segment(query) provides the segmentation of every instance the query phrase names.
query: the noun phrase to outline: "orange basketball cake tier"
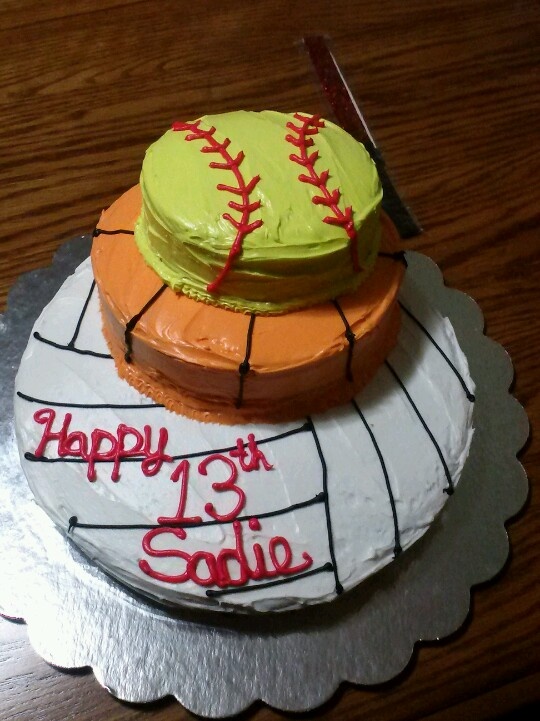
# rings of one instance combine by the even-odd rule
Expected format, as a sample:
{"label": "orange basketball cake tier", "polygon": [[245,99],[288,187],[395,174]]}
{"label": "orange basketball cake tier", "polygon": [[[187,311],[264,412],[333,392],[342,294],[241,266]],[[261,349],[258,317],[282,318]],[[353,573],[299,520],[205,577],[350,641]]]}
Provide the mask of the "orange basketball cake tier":
{"label": "orange basketball cake tier", "polygon": [[[354,292],[330,301],[280,315],[259,315],[240,313],[197,301],[171,290],[144,261],[130,233],[139,214],[141,201],[139,188],[135,187],[122,196],[101,218],[92,251],[93,268],[100,295],[105,335],[120,375],[145,394],[173,410],[200,420],[228,423],[257,420],[276,421],[298,417],[347,401],[366,384],[395,344],[399,326],[397,295],[404,270],[397,248],[394,227],[384,218],[381,253],[369,278]],[[152,304],[140,315],[152,298]]]}
{"label": "orange basketball cake tier", "polygon": [[[190,123],[178,123],[147,151],[140,186],[132,188],[103,213],[95,233],[91,260],[101,299],[105,336],[121,376],[145,394],[177,412],[199,420],[226,423],[287,420],[350,400],[370,379],[395,344],[399,327],[397,295],[405,269],[391,221],[379,218],[380,185],[373,165],[362,146],[335,126],[314,116],[246,113],[233,113]],[[220,215],[220,205],[237,212]],[[229,151],[231,135],[239,146]],[[355,165],[362,173],[355,179]]]}

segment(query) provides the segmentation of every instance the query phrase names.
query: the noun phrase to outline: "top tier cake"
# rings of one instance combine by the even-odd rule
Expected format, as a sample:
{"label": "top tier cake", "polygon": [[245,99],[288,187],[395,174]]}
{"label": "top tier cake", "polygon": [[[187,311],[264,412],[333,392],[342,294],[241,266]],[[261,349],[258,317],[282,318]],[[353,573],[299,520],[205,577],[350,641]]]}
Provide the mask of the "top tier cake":
{"label": "top tier cake", "polygon": [[232,423],[258,420],[274,422],[299,417],[346,401],[368,382],[395,343],[399,326],[397,294],[404,270],[392,225],[380,216],[381,188],[374,164],[362,145],[338,127],[314,115],[240,111],[177,123],[147,150],[139,184],[103,214],[97,229],[91,258],[102,304],[105,336],[121,376],[166,407],[199,420]]}
{"label": "top tier cake", "polygon": [[315,116],[297,114],[291,116],[269,111],[258,113],[241,111],[202,118],[193,122],[178,122],[147,150],[141,173],[142,211],[135,228],[135,239],[146,261],[171,288],[195,299],[242,311],[261,313],[280,313],[324,301],[354,290],[374,266],[380,238],[379,209],[382,193],[376,169],[364,147],[340,128]]}

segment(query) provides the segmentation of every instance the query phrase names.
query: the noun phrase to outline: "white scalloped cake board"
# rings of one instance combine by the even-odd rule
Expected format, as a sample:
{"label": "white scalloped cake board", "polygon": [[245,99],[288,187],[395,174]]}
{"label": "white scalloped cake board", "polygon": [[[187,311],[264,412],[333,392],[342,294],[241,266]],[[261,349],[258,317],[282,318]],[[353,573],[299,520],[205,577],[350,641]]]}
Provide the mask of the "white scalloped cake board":
{"label": "white scalloped cake board", "polygon": [[[282,610],[330,600],[342,589],[348,590],[393,560],[396,544],[404,550],[424,534],[449,497],[445,490],[458,483],[472,437],[472,404],[463,387],[474,392],[465,357],[458,345],[450,322],[431,309],[408,271],[400,297],[403,306],[427,329],[432,340],[405,310],[398,345],[370,385],[353,403],[307,420],[278,425],[222,426],[195,422],[156,406],[116,376],[112,360],[83,352],[109,354],[102,336],[97,293],[89,293],[93,283],[90,262],[86,260],[66,282],[36,323],[16,379],[15,417],[22,465],[36,499],[65,533],[74,515],[79,524],[69,532],[75,543],[109,573],[145,594],[174,603],[237,610]],[[167,532],[152,540],[152,548],[175,549],[191,554],[204,550],[216,557],[223,548],[235,548],[233,523],[216,524],[205,512],[205,505],[212,502],[220,515],[230,512],[238,497],[238,492],[217,493],[211,483],[224,481],[225,462],[214,462],[206,477],[198,473],[198,463],[216,449],[231,449],[251,432],[272,468],[239,473],[237,483],[247,499],[239,515],[247,557],[254,568],[252,545],[259,542],[271,569],[267,548],[272,537],[285,537],[292,550],[291,566],[304,567],[293,575],[280,573],[239,586],[203,586],[190,580],[174,583],[153,579],[139,568],[140,559],[169,577],[184,573],[186,562],[176,557],[158,558],[143,551],[143,539],[161,516],[173,517],[179,505],[180,484],[170,481],[171,473],[183,457],[190,456],[190,476],[185,514],[201,517],[203,525],[187,529],[183,541]],[[97,480],[87,480],[87,464],[68,457],[52,463],[27,459],[24,453],[35,453],[45,428],[34,420],[34,413],[45,407],[56,411],[55,431],[69,412],[73,415],[69,430],[81,430],[89,435],[97,427],[114,432],[121,422],[141,430],[146,423],[153,428],[152,449],[159,427],[168,429],[167,453],[176,458],[153,477],[143,475],[140,462],[123,462],[118,482],[111,481],[111,463],[97,464]],[[52,441],[44,452],[49,459],[57,458],[57,444]],[[249,529],[249,518],[259,518],[260,531]],[[232,578],[237,570],[234,560],[229,565]],[[283,560],[283,545],[276,551]],[[96,525],[116,528],[84,528]]]}

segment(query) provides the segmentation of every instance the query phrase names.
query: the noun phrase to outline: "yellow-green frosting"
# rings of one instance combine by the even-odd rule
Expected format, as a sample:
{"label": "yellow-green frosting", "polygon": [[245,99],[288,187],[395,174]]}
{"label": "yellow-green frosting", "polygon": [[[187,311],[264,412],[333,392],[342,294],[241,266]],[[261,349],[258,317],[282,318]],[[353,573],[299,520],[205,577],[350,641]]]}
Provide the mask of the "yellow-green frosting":
{"label": "yellow-green frosting", "polygon": [[187,140],[189,130],[169,130],[147,150],[141,171],[142,211],[135,228],[135,239],[147,263],[175,290],[199,300],[246,312],[279,313],[331,299],[353,290],[371,270],[376,258],[380,238],[379,213],[382,191],[375,167],[364,147],[339,127],[328,121],[312,136],[314,143],[307,152],[319,151],[313,166],[319,175],[328,168],[327,188],[340,190],[339,209],[352,205],[359,264],[358,273],[353,268],[349,236],[343,227],[323,222],[330,209],[313,203],[312,198],[320,193],[317,187],[297,179],[305,170],[289,158],[299,150],[285,138],[292,132],[286,127],[288,122],[298,123],[294,116],[271,111],[257,112],[239,111],[200,118],[199,128],[206,130],[215,127],[213,138],[220,143],[229,138],[228,151],[233,158],[242,150],[244,157],[239,167],[246,184],[256,176],[261,176],[249,196],[249,202],[260,201],[260,207],[250,212],[249,221],[262,221],[261,226],[244,235],[241,251],[215,293],[209,292],[207,286],[215,280],[226,261],[237,230],[223,217],[224,213],[238,219],[242,213],[228,206],[229,201],[240,203],[240,196],[216,187],[220,184],[231,187],[237,185],[232,170],[210,167],[210,162],[224,162],[218,153],[202,152],[206,142],[200,139]]}

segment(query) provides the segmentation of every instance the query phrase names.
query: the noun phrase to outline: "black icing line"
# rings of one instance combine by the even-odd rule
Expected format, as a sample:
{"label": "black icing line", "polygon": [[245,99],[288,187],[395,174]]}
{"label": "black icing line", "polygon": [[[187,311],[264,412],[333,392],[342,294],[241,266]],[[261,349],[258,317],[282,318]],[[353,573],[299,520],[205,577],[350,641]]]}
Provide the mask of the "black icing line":
{"label": "black icing line", "polygon": [[77,339],[89,304],[95,288],[96,284],[95,280],[93,279],[91,284],[90,289],[82,309],[81,313],[77,322],[73,336],[68,345],[69,348],[75,348],[75,344]]}
{"label": "black icing line", "polygon": [[36,340],[60,350],[69,351],[81,355],[85,355],[98,358],[109,359],[113,359],[110,354],[99,353],[91,350],[80,349],[75,346],[83,321],[96,285],[93,279],[91,285],[75,327],[73,335],[70,341],[66,344],[61,344],[44,337],[37,331],[32,334]]}
{"label": "black icing line", "polygon": [[125,360],[127,363],[131,363],[132,348],[132,332],[136,325],[142,317],[159,298],[168,286],[164,283],[145,304],[138,313],[131,318],[126,324],[124,337],[125,339]]}
{"label": "black icing line", "polygon": [[251,313],[247,332],[246,343],[246,349],[244,359],[239,365],[238,369],[239,377],[239,389],[237,398],[235,402],[235,408],[241,408],[243,400],[244,382],[245,376],[249,373],[250,367],[249,361],[251,354],[253,334],[256,315]]}
{"label": "black icing line", "polygon": [[96,237],[100,235],[120,235],[118,234],[134,235],[134,230],[121,229],[109,230],[101,229],[96,227],[92,233],[92,237]]}
{"label": "black icing line", "polygon": [[229,521],[217,520],[194,522],[177,522],[162,524],[133,524],[129,525],[105,524],[97,524],[79,523],[77,515],[69,518],[68,533],[77,528],[101,530],[150,530],[158,528],[166,529],[171,528],[200,528],[210,526],[222,526],[229,525],[236,521],[242,522],[254,519],[260,519],[274,517],[312,506],[325,501],[325,494],[321,492],[310,499],[277,510],[264,512],[259,514],[249,514],[235,517]]}
{"label": "black icing line", "polygon": [[206,597],[216,597],[226,595],[233,593],[239,593],[252,591],[290,583],[300,579],[315,575],[322,572],[329,572],[334,570],[332,564],[328,562],[319,567],[302,573],[266,583],[256,584],[231,588],[233,589],[213,590],[210,589],[206,591]]}
{"label": "black icing line", "polygon": [[349,344],[347,361],[346,366],[346,379],[351,382],[353,381],[352,366],[353,351],[356,338],[342,308],[337,299],[332,299],[332,303],[337,311],[345,327],[345,337]]}
{"label": "black icing line", "polygon": [[381,467],[387,490],[393,518],[394,532],[394,558],[401,553],[402,549],[400,542],[400,534],[396,508],[394,496],[392,490],[386,465],[381,451],[374,434],[366,420],[364,415],[355,400],[353,398],[351,402],[369,435],[380,462]]}
{"label": "black icing line", "polygon": [[343,591],[343,587],[339,580],[337,565],[335,554],[331,518],[329,504],[328,488],[327,487],[328,475],[327,466],[316,430],[311,417],[308,417],[308,421],[313,437],[322,468],[323,474],[323,486],[325,515],[327,530],[329,550],[334,576],[336,594],[340,595]]}
{"label": "black icing line", "polygon": [[44,337],[37,331],[32,335],[36,340],[60,350],[72,352],[81,355],[89,356],[103,359],[112,360],[112,356],[109,354],[100,353],[89,350],[83,350],[73,347],[68,344],[60,344]]}
{"label": "black icing line", "polygon": [[[76,463],[83,464],[88,462],[86,459],[78,457],[66,457],[50,458],[46,456],[37,456],[30,452],[25,452],[24,456],[26,460],[33,462],[56,463]],[[223,448],[212,449],[186,454],[171,456],[171,462],[187,459],[202,457],[215,453],[227,453],[238,448],[236,445]],[[311,427],[310,423],[306,423],[301,426],[267,438],[257,440],[257,444],[260,445],[276,441],[304,432],[310,431]],[[145,460],[145,456],[130,456],[120,459],[122,463],[130,462],[135,463],[140,463]],[[114,463],[116,459],[98,459],[94,459],[94,463]]]}
{"label": "black icing line", "polygon": [[51,401],[38,398],[27,395],[18,390],[16,395],[23,400],[45,406],[49,406],[70,408],[91,409],[114,409],[145,410],[155,408],[164,408],[164,406],[160,404],[92,404],[72,403]]}
{"label": "black icing line", "polygon": [[468,400],[474,402],[476,397],[469,390],[463,378],[455,366],[450,359],[425,327],[401,301],[398,302],[401,308],[406,314],[422,331],[445,360],[457,378],[463,389]]}
{"label": "black icing line", "polygon": [[440,447],[415,403],[403,383],[394,369],[386,359],[385,364],[405,394],[411,406],[429,437],[438,455],[444,470],[445,475],[448,482],[447,488],[443,489],[445,493],[452,494],[454,490],[454,485],[446,462],[443,455]]}

